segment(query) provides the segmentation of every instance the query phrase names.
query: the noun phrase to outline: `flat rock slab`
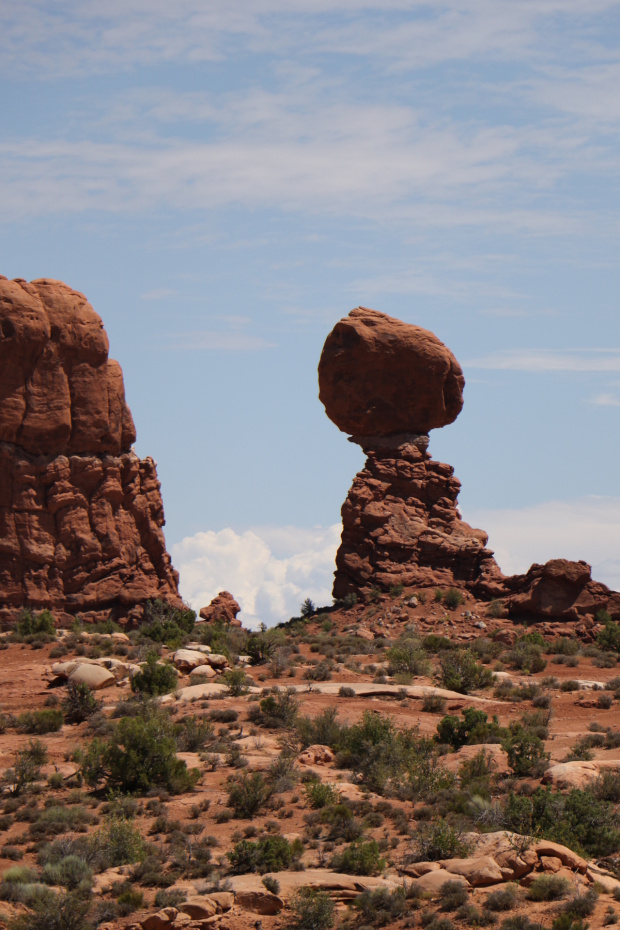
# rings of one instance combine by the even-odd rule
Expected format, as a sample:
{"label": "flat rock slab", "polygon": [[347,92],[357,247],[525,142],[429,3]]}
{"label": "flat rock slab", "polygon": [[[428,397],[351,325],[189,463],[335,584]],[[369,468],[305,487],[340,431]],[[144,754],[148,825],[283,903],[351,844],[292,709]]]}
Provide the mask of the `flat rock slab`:
{"label": "flat rock slab", "polygon": [[[471,695],[465,695],[449,690],[432,686],[420,685],[402,685],[381,684],[374,682],[331,682],[312,684],[310,691],[325,694],[338,695],[340,688],[344,686],[354,691],[356,696],[390,696],[406,694],[407,697],[422,698],[432,695],[451,700],[467,701],[473,703],[492,704],[501,703],[494,700]],[[296,687],[295,690],[299,693],[310,690],[306,687]]]}
{"label": "flat rock slab", "polygon": [[[286,899],[293,895],[301,886],[308,886],[336,894],[340,892],[351,892],[362,893],[365,889],[374,890],[381,888],[386,888],[391,891],[398,887],[399,882],[378,877],[354,876],[337,873],[324,869],[307,869],[299,872],[291,871],[282,871],[274,873],[280,886],[279,897]],[[238,895],[253,892],[265,893],[265,888],[261,876],[253,874],[230,876],[231,886],[237,902]]]}

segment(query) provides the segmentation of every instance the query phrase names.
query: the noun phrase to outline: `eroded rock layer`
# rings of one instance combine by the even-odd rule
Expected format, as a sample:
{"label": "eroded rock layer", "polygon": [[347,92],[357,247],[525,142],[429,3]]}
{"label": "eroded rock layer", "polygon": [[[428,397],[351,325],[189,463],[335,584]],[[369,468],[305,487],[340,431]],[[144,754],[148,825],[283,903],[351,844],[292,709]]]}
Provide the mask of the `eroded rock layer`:
{"label": "eroded rock layer", "polygon": [[159,597],[179,606],[178,575],[172,568],[163,537],[164,513],[155,463],[151,458],[140,460],[131,449],[136,430],[125,400],[122,372],[118,363],[108,358],[108,340],[101,320],[84,297],[61,282],[44,279],[32,282],[0,278],[0,619],[12,620],[23,607],[50,608],[61,620],[80,615],[86,620],[139,618],[146,599]]}
{"label": "eroded rock layer", "polygon": [[434,461],[427,452],[428,436],[401,436],[390,439],[376,437],[363,446],[367,457],[364,469],[357,474],[342,509],[343,533],[336,560],[337,567],[333,593],[339,599],[350,593],[368,594],[374,586],[384,590],[394,585],[414,586],[451,585],[457,583],[494,585],[502,576],[490,550],[486,549],[487,533],[470,526],[461,519],[456,505],[461,483],[455,477],[451,466]]}

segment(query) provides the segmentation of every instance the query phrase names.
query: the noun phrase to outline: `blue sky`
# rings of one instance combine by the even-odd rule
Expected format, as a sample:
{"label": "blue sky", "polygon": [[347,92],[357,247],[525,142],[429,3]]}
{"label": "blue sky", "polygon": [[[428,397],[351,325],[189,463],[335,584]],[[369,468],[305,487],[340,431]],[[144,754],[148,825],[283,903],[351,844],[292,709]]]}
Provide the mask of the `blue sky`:
{"label": "blue sky", "polygon": [[137,451],[158,461],[167,518],[167,539],[182,579],[182,591],[195,605],[227,586],[241,598],[246,616],[272,621],[292,612],[306,595],[327,599],[341,504],[363,457],[327,419],[317,398],[316,366],[324,338],[336,320],[360,303],[434,330],[462,361],[467,380],[465,408],[457,423],[430,436],[433,455],[454,465],[463,485],[461,504],[465,518],[487,529],[507,572],[552,556],[584,557],[595,564],[599,578],[620,586],[620,494],[618,487],[620,400],[619,270],[620,1],[616,0],[406,0],[203,0],[107,0],[0,0],[0,272],[12,277],[56,277],[85,292],[106,323],[112,355],[120,360],[138,431]]}

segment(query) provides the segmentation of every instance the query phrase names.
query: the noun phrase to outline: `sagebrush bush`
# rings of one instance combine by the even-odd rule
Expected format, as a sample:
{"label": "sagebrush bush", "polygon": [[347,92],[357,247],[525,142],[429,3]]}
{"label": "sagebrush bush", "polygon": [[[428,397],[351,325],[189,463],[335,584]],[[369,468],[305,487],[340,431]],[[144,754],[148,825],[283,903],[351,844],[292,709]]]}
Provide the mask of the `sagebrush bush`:
{"label": "sagebrush bush", "polygon": [[81,769],[86,782],[93,787],[103,784],[109,789],[127,793],[145,793],[154,787],[164,788],[174,794],[191,790],[200,775],[198,769],[188,770],[185,762],[176,757],[177,748],[173,727],[169,718],[164,712],[153,710],[148,717],[123,718],[116,724],[110,737],[106,740],[96,739],[92,741],[84,754]]}
{"label": "sagebrush bush", "polygon": [[407,673],[411,675],[425,676],[430,674],[431,666],[427,655],[418,639],[407,637],[401,639],[388,650],[387,655],[390,674]]}
{"label": "sagebrush bush", "polygon": [[570,885],[568,881],[561,876],[550,874],[544,874],[535,878],[529,887],[527,893],[527,897],[531,900],[539,902],[554,901],[565,897],[570,889]]}
{"label": "sagebrush bush", "polygon": [[252,817],[263,808],[273,793],[273,788],[260,772],[244,772],[229,783],[227,804],[234,810],[235,817],[242,819]]}
{"label": "sagebrush bush", "polygon": [[62,708],[66,722],[79,724],[101,710],[103,705],[103,701],[97,699],[95,695],[85,682],[79,682],[67,681],[66,686],[66,693],[62,703]]}
{"label": "sagebrush bush", "polygon": [[263,874],[270,872],[276,872],[288,869],[298,860],[303,851],[303,846],[300,841],[296,840],[292,843],[280,835],[262,836],[257,842],[243,840],[235,845],[233,849],[226,854],[231,864],[231,871],[237,874],[256,872]]}
{"label": "sagebrush bush", "polygon": [[440,675],[442,683],[447,689],[466,694],[473,690],[491,686],[493,679],[491,671],[478,663],[472,650],[458,648],[450,650],[441,658],[440,667]]}
{"label": "sagebrush bush", "polygon": [[64,716],[61,710],[51,708],[41,709],[42,710],[25,711],[20,714],[17,719],[17,727],[26,733],[33,734],[42,735],[60,730],[64,721]]}
{"label": "sagebrush bush", "polygon": [[393,891],[381,887],[375,890],[366,890],[353,900],[353,907],[359,912],[364,925],[380,928],[396,922],[407,912],[407,898],[404,888],[398,888]]}
{"label": "sagebrush bush", "polygon": [[157,653],[152,651],[148,653],[145,664],[141,667],[141,671],[136,673],[131,680],[131,687],[133,691],[156,696],[166,694],[176,689],[178,680],[177,672],[172,664],[159,662]]}
{"label": "sagebrush bush", "polygon": [[292,897],[289,906],[293,916],[293,927],[297,930],[328,930],[333,926],[335,918],[335,906],[329,894],[322,890],[306,886],[302,886]]}
{"label": "sagebrush bush", "polygon": [[352,842],[341,851],[333,856],[330,865],[333,871],[347,874],[367,876],[379,874],[385,867],[385,861],[381,856],[379,845],[376,840],[365,841],[361,838]]}
{"label": "sagebrush bush", "polygon": [[178,647],[194,629],[196,614],[193,610],[180,610],[159,599],[155,599],[145,602],[144,621],[139,630],[139,634],[142,639],[146,639],[173,647]]}

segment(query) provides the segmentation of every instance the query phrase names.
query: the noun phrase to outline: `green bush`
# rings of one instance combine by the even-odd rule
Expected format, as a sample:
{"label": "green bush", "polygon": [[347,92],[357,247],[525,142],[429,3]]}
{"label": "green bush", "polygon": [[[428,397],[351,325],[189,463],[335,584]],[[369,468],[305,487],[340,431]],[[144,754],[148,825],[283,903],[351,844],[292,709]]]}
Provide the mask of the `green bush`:
{"label": "green bush", "polygon": [[98,859],[102,869],[145,861],[148,854],[148,846],[139,830],[133,826],[131,822],[118,814],[114,814],[107,819],[106,823],[93,834],[89,842],[91,854]]}
{"label": "green bush", "polygon": [[140,672],[136,673],[131,680],[131,687],[134,692],[139,692],[155,696],[166,694],[176,690],[178,679],[176,671],[172,665],[159,662],[157,653],[149,652]]}
{"label": "green bush", "polygon": [[56,637],[56,632],[55,621],[50,611],[46,609],[37,614],[33,613],[29,608],[25,608],[21,613],[13,628],[13,633],[20,638],[33,637]]}
{"label": "green bush", "polygon": [[93,692],[85,682],[77,682],[68,681],[66,685],[66,694],[62,704],[62,708],[66,722],[79,724],[101,710],[103,702],[97,699]]}
{"label": "green bush", "polygon": [[396,922],[406,913],[407,903],[405,890],[401,887],[391,891],[386,888],[379,888],[373,891],[367,890],[353,900],[353,907],[359,911],[364,925],[379,928]]}
{"label": "green bush", "polygon": [[174,731],[177,749],[184,752],[198,752],[204,749],[207,743],[214,738],[214,728],[211,721],[194,715],[185,717],[178,723],[174,726]]}
{"label": "green bush", "polygon": [[90,930],[92,925],[87,916],[89,911],[90,903],[77,893],[54,895],[48,891],[48,896],[31,904],[32,912],[15,917],[10,923],[10,930]]}
{"label": "green bush", "polygon": [[466,694],[473,690],[489,686],[493,680],[491,671],[478,663],[473,652],[469,649],[452,649],[441,658],[440,667],[440,674],[442,683],[447,689]]}
{"label": "green bush", "polygon": [[236,874],[255,872],[262,874],[289,869],[304,851],[301,843],[298,839],[292,844],[282,836],[276,835],[262,836],[257,842],[243,840],[236,844],[227,856],[231,864],[231,870]]}
{"label": "green bush", "polygon": [[517,903],[517,885],[509,883],[487,895],[485,905],[490,912],[504,912],[513,909]]}
{"label": "green bush", "polygon": [[299,702],[295,695],[294,689],[283,691],[278,689],[261,700],[259,705],[262,723],[269,728],[287,728],[293,726],[297,718],[299,707]]}
{"label": "green bush", "polygon": [[60,730],[64,721],[62,710],[49,708],[33,711],[26,711],[20,714],[17,719],[17,727],[26,733],[33,734],[42,735]]}
{"label": "green bush", "polygon": [[140,637],[155,642],[167,645],[172,648],[180,646],[194,629],[196,614],[192,609],[180,610],[161,600],[155,599],[146,602],[143,624],[139,628]]}
{"label": "green bush", "polygon": [[335,906],[328,893],[319,889],[305,886],[300,888],[293,896],[289,904],[293,917],[293,927],[297,930],[328,930],[333,926],[335,918]]}
{"label": "green bush", "polygon": [[191,790],[200,775],[197,769],[188,771],[186,763],[176,757],[176,742],[172,725],[168,717],[160,711],[153,711],[149,717],[122,718],[116,725],[110,737],[106,740],[94,739],[85,753],[82,763],[82,772],[87,783],[94,788],[103,782],[107,788],[125,793],[145,793],[154,787],[164,788],[174,794]]}
{"label": "green bush", "polygon": [[235,817],[240,819],[251,818],[263,808],[273,793],[273,789],[260,772],[249,773],[245,772],[230,782],[228,789],[228,806],[233,808]]}
{"label": "green bush", "polygon": [[300,614],[302,618],[308,619],[317,613],[316,608],[314,604],[310,598],[306,598],[302,604],[300,608]]}
{"label": "green bush", "polygon": [[69,855],[64,857],[57,863],[49,863],[43,868],[42,879],[46,884],[55,885],[62,885],[71,890],[75,889],[79,886],[89,888],[92,881],[93,873],[87,862],[82,858],[76,855]]}
{"label": "green bush", "polygon": [[47,762],[48,754],[47,747],[41,740],[31,739],[28,745],[17,750],[14,766],[5,773],[5,778],[13,783],[13,793],[18,794],[28,785],[38,780],[41,774],[41,767]]}
{"label": "green bush", "polygon": [[526,728],[520,723],[511,723],[508,734],[501,743],[502,749],[506,752],[511,769],[518,776],[525,776],[533,774],[539,774],[549,759],[549,753],[545,752],[544,742],[531,730]]}
{"label": "green bush", "polygon": [[306,799],[309,805],[313,809],[321,809],[329,805],[336,804],[339,802],[339,792],[331,785],[318,782],[311,782],[305,786]]}
{"label": "green bush", "polygon": [[247,693],[250,687],[253,683],[253,679],[249,678],[244,669],[240,668],[234,668],[225,670],[222,676],[222,680],[228,687],[229,694],[236,697]]}
{"label": "green bush", "polygon": [[605,611],[603,616],[597,615],[597,620],[604,623],[604,628],[597,634],[596,639],[597,644],[602,650],[609,651],[620,652],[620,624],[613,621],[608,613]]}
{"label": "green bush", "polygon": [[537,644],[521,640],[517,642],[511,650],[506,654],[506,661],[510,668],[536,674],[546,668],[547,662],[542,654],[541,647]]}
{"label": "green bush", "polygon": [[468,847],[459,834],[445,819],[441,818],[430,824],[423,824],[419,826],[414,837],[414,861],[435,861],[452,858],[464,858],[468,853]]}
{"label": "green bush", "polygon": [[468,898],[467,886],[462,882],[455,880],[448,880],[442,884],[439,891],[439,895],[441,910],[446,911],[453,911],[465,904]]}
{"label": "green bush", "polygon": [[334,855],[330,863],[332,870],[347,874],[368,876],[380,873],[385,867],[385,861],[381,856],[379,846],[376,840],[366,841],[359,839],[351,843],[340,852]]}
{"label": "green bush", "polygon": [[556,901],[566,896],[570,888],[568,881],[561,876],[552,874],[548,875],[544,874],[537,877],[529,887],[527,893],[527,897],[531,900],[539,902]]}
{"label": "green bush", "polygon": [[411,638],[403,638],[388,650],[387,655],[390,674],[407,673],[411,675],[429,675],[431,668],[429,660],[419,640]]}
{"label": "green bush", "polygon": [[462,593],[457,589],[451,586],[443,595],[442,601],[445,607],[450,610],[454,610],[455,609],[464,603],[464,598]]}
{"label": "green bush", "polygon": [[437,725],[436,740],[440,743],[451,746],[455,750],[466,744],[472,744],[495,741],[506,735],[506,730],[500,726],[496,716],[489,724],[487,713],[470,707],[462,711],[460,718],[452,715],[444,716]]}

